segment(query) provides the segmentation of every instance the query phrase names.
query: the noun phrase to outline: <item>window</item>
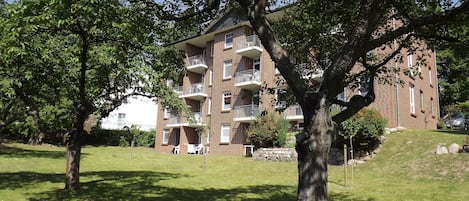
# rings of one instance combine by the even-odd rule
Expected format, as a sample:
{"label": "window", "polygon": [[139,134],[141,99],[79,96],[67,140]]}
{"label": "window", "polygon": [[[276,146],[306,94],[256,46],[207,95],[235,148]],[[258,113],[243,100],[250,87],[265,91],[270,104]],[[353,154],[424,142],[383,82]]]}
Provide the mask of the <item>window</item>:
{"label": "window", "polygon": [[260,59],[254,59],[253,62],[253,69],[258,70],[260,70]]}
{"label": "window", "polygon": [[407,54],[407,58],[408,70],[410,71],[410,75],[412,76],[414,75],[413,68],[413,54],[414,53],[410,52]]}
{"label": "window", "polygon": [[213,79],[213,70],[211,69],[209,69],[209,85],[212,85]]}
{"label": "window", "polygon": [[213,57],[214,53],[214,41],[211,41],[210,44],[210,57]]}
{"label": "window", "polygon": [[233,76],[231,75],[232,73],[232,60],[228,60],[224,62],[223,71],[223,79],[229,79]]}
{"label": "window", "polygon": [[359,79],[359,95],[364,96],[368,93],[369,89],[369,78],[366,76],[361,76]]}
{"label": "window", "polygon": [[117,122],[119,128],[123,128],[125,125],[125,120],[126,114],[124,113],[118,113],[118,117]]}
{"label": "window", "polygon": [[434,118],[435,115],[434,110],[434,99],[432,98],[430,98],[431,108],[431,114]]}
{"label": "window", "polygon": [[419,101],[421,111],[422,111],[426,110],[424,108],[424,96],[423,91],[420,90],[420,96],[419,94],[420,99],[420,103]]}
{"label": "window", "polygon": [[207,130],[206,143],[209,144],[210,142],[210,128],[207,128]]}
{"label": "window", "polygon": [[221,135],[220,142],[223,143],[229,143],[230,139],[230,125],[228,124],[222,124],[221,131]]}
{"label": "window", "polygon": [[171,110],[169,106],[166,106],[164,110],[164,119],[166,119],[170,118],[171,114]]}
{"label": "window", "polygon": [[225,34],[224,48],[231,48],[233,45],[233,33],[229,33]]}
{"label": "window", "polygon": [[224,92],[223,95],[223,102],[222,111],[230,110],[231,106],[231,92]]}
{"label": "window", "polygon": [[164,129],[163,131],[162,142],[164,144],[168,144],[169,140],[169,137],[170,133],[168,129]]}
{"label": "window", "polygon": [[414,91],[414,85],[410,84],[409,87],[409,94],[410,108],[410,112],[411,114],[415,114],[415,106]]}
{"label": "window", "polygon": [[274,96],[275,108],[278,109],[285,109],[286,107],[286,101],[282,98],[284,98],[285,90],[280,88],[276,88],[274,92]]}
{"label": "window", "polygon": [[211,113],[211,98],[209,98],[208,101],[208,109],[207,114],[210,115]]}
{"label": "window", "polygon": [[428,73],[429,71],[428,77],[429,75],[429,84],[432,85],[433,84],[432,81],[433,79],[432,74],[432,70],[429,66],[429,70]]}

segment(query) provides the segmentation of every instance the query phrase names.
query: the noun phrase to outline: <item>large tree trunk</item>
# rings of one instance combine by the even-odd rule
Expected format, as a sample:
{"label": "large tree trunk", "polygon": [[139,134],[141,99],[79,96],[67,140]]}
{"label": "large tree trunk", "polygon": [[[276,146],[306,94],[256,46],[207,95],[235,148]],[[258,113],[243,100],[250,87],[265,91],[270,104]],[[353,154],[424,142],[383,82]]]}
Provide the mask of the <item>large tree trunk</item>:
{"label": "large tree trunk", "polygon": [[329,108],[329,104],[325,104],[325,99],[324,97],[319,105],[320,106],[313,109],[304,108],[304,114],[312,114],[312,116],[305,115],[305,121],[306,125],[304,131],[297,136],[296,149],[298,153],[298,200],[303,201],[311,201],[315,200],[319,201],[328,200],[328,193],[327,189],[328,177],[328,158],[331,144],[336,131],[336,124],[331,119]]}
{"label": "large tree trunk", "polygon": [[80,134],[75,131],[71,131],[73,132],[66,137],[75,138],[75,140],[70,140],[66,144],[66,170],[65,177],[66,175],[65,184],[65,189],[68,190],[73,190],[78,189],[80,188],[79,183],[79,172],[80,166],[81,148],[81,144],[78,139],[77,139]]}
{"label": "large tree trunk", "polygon": [[83,127],[79,128],[66,134],[64,139],[66,146],[66,161],[65,184],[65,190],[75,190],[80,188],[79,183],[80,164],[81,150],[83,136],[84,134]]}

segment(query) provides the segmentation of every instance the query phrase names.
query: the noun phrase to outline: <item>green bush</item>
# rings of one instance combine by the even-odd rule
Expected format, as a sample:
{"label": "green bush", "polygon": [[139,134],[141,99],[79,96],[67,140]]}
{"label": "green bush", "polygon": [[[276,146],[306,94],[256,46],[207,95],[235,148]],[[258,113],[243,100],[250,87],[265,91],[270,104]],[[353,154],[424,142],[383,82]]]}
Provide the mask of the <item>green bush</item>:
{"label": "green bush", "polygon": [[381,143],[380,138],[384,133],[384,130],[386,125],[386,121],[377,110],[365,108],[353,116],[349,119],[341,123],[339,127],[340,131],[340,135],[335,143],[336,147],[342,148],[343,144],[345,143],[349,145],[349,136],[352,136],[354,152],[359,153],[369,153],[378,147]]}
{"label": "green bush", "polygon": [[129,143],[124,136],[120,136],[119,142],[119,146],[122,147],[128,147],[129,145]]}
{"label": "green bush", "polygon": [[288,131],[289,125],[288,121],[283,117],[278,114],[279,113],[266,111],[260,114],[256,119],[249,127],[247,131],[248,139],[251,143],[257,147],[262,147],[266,148],[271,147],[281,147],[285,145]]}

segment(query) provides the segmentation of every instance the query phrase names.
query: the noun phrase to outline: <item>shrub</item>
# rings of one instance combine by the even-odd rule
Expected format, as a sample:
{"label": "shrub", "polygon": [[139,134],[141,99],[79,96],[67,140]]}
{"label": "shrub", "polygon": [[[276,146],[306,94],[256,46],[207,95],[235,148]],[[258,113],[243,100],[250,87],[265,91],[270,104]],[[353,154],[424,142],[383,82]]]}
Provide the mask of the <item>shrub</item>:
{"label": "shrub", "polygon": [[257,147],[265,147],[263,148],[272,147],[281,147],[285,145],[288,131],[289,125],[288,121],[277,113],[270,111],[272,112],[265,111],[260,114],[256,119],[249,127],[247,131],[248,139],[251,143]]}
{"label": "shrub", "polygon": [[377,110],[365,108],[353,116],[349,119],[341,123],[339,127],[340,131],[340,135],[335,143],[336,147],[342,148],[341,147],[344,143],[349,144],[349,136],[352,136],[354,152],[358,153],[369,153],[378,147],[381,143],[380,138],[384,133],[384,130],[386,125],[386,121]]}

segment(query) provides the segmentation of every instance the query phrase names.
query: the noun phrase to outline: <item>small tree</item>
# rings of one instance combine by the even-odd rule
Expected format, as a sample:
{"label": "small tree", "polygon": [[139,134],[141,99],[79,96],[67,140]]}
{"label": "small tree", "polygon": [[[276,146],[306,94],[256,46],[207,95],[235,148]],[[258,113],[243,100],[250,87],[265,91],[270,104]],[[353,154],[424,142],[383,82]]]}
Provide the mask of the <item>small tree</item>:
{"label": "small tree", "polygon": [[352,137],[354,142],[354,149],[359,153],[371,152],[378,147],[381,142],[380,138],[384,133],[384,129],[386,125],[386,120],[381,116],[379,112],[373,109],[369,109],[365,108],[353,116],[349,119],[341,123],[339,127],[340,131],[340,134],[334,144],[338,147],[342,147],[343,144],[346,143],[348,138]]}
{"label": "small tree", "polygon": [[289,125],[288,121],[277,113],[272,111],[265,111],[259,115],[256,119],[250,126],[247,131],[248,140],[257,147],[281,147],[285,145],[288,131]]}

